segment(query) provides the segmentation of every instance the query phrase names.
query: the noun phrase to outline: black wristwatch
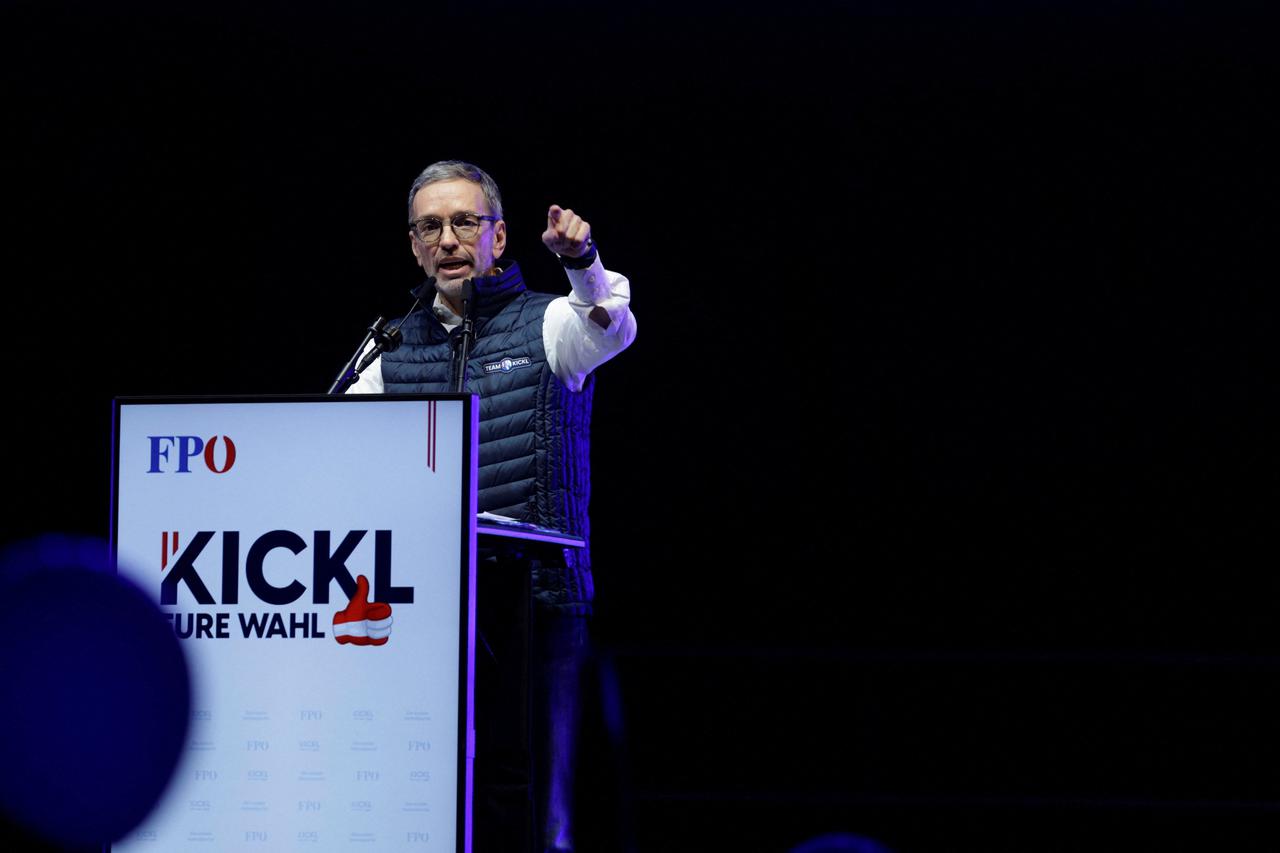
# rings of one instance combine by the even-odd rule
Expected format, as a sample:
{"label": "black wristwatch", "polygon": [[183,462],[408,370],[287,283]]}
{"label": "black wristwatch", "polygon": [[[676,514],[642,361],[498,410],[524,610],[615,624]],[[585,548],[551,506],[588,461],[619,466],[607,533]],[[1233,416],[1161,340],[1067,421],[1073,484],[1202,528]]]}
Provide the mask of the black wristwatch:
{"label": "black wristwatch", "polygon": [[594,263],[598,253],[596,245],[593,239],[589,237],[588,244],[588,251],[580,257],[572,257],[557,255],[563,267],[567,269],[576,270],[587,269]]}

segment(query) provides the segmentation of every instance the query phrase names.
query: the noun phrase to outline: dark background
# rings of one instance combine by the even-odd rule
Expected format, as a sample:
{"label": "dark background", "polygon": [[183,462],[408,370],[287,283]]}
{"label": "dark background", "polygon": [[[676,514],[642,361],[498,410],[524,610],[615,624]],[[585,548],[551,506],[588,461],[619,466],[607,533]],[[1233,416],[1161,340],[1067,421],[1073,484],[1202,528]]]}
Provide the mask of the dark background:
{"label": "dark background", "polygon": [[113,395],[322,392],[374,316],[404,311],[417,276],[404,229],[407,186],[426,163],[453,156],[481,164],[503,187],[513,257],[539,290],[564,287],[556,262],[538,241],[549,203],[571,207],[591,220],[607,266],[631,278],[640,333],[634,348],[599,371],[593,447],[597,638],[623,702],[620,748],[593,707],[584,772],[592,808],[582,834],[593,849],[781,851],[821,831],[863,832],[900,851],[1277,849],[1280,844],[1280,670],[1273,518],[1276,492],[1272,287],[1277,188],[1273,24],[1262,3],[792,3],[763,6],[708,2],[619,4],[389,3],[362,12],[341,3],[106,4],[2,3],[5,357],[15,390],[5,418],[6,542],[49,529],[106,535]]}

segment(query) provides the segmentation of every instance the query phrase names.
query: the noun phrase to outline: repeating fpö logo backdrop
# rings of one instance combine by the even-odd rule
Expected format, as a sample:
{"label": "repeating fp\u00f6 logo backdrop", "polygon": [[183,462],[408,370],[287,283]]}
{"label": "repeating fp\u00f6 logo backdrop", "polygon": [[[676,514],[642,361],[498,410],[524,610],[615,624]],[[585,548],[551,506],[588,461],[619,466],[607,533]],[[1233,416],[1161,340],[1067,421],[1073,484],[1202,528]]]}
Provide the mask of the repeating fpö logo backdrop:
{"label": "repeating fp\u00f6 logo backdrop", "polygon": [[[319,708],[301,708],[279,716],[255,708],[237,711],[241,739],[222,743],[217,751],[243,753],[244,761],[215,768],[216,755],[203,756],[183,774],[189,784],[178,805],[189,823],[179,836],[163,835],[142,827],[128,839],[140,849],[160,850],[166,840],[178,839],[222,849],[219,845],[248,842],[270,845],[305,842],[326,850],[382,844],[392,849],[429,844],[432,830],[424,823],[438,813],[428,761],[433,748],[430,736],[435,720],[428,709],[406,709],[391,716],[374,708],[346,709],[336,714]],[[335,739],[334,731],[369,732],[391,724],[403,737]],[[216,714],[205,708],[192,712],[192,722],[213,723]],[[238,819],[216,818],[231,811],[239,813]],[[273,779],[286,785],[284,789],[270,787]],[[280,758],[272,771],[263,765]]]}

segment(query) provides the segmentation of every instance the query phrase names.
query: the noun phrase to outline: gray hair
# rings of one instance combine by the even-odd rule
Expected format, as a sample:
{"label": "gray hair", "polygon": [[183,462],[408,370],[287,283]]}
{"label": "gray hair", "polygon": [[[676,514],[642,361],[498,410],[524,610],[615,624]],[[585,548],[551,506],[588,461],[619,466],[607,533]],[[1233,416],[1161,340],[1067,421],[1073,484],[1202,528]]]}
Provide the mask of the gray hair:
{"label": "gray hair", "polygon": [[413,218],[413,203],[418,192],[426,185],[439,182],[462,179],[478,184],[490,209],[491,214],[501,219],[503,215],[501,196],[496,182],[485,172],[475,165],[459,160],[447,160],[434,163],[427,167],[414,181],[409,192],[408,202],[410,223]]}

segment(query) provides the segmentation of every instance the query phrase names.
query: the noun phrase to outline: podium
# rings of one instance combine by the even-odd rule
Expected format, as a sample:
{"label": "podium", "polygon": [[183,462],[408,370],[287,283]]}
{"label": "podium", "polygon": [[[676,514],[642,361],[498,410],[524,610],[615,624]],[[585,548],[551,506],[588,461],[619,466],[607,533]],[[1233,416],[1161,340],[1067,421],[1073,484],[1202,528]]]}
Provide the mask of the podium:
{"label": "podium", "polygon": [[502,521],[476,522],[479,398],[444,394],[269,397],[119,398],[114,411],[112,550],[118,572],[148,592],[172,622],[192,671],[192,712],[187,749],[165,796],[141,826],[112,849],[132,851],[235,850],[471,850],[477,532],[571,546],[581,540]]}

